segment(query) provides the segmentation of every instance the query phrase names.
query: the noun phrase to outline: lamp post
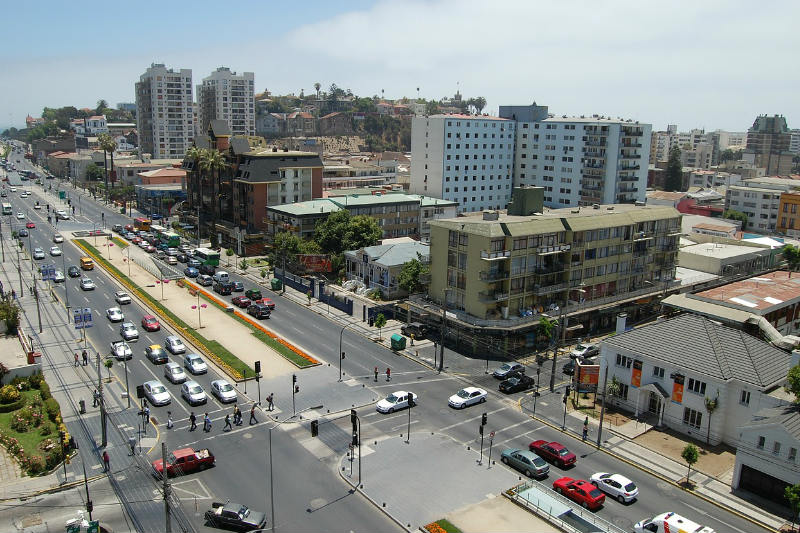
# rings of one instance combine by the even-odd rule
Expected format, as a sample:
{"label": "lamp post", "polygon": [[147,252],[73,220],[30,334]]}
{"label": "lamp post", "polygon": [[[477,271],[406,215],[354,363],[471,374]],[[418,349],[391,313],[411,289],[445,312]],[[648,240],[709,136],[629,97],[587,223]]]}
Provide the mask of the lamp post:
{"label": "lamp post", "polygon": [[448,288],[441,289],[443,293],[442,308],[442,324],[441,328],[440,351],[440,355],[438,367],[438,371],[441,372],[444,366],[444,345],[445,339],[446,321],[447,299],[447,291],[451,289]]}
{"label": "lamp post", "polygon": [[192,304],[191,309],[197,309],[198,313],[198,329],[201,329],[203,327],[201,321],[201,308],[205,308],[208,306],[204,303],[200,305],[199,298],[199,291],[197,292],[198,298],[198,303],[197,305],[193,305]]}
{"label": "lamp post", "polygon": [[538,360],[537,363],[538,364],[536,372],[536,380],[534,396],[534,405],[533,414],[535,417],[536,411],[536,405],[537,399],[539,395],[538,389],[539,389],[540,378],[541,368],[541,360]]}
{"label": "lamp post", "polygon": [[342,380],[342,361],[344,358],[344,353],[342,350],[342,343],[344,330],[349,326],[354,323],[347,323],[342,328],[340,332],[339,347],[339,377],[338,381],[341,382]]}
{"label": "lamp post", "polygon": [[270,427],[268,431],[269,459],[269,472],[270,494],[270,499],[271,531],[275,532],[275,516],[274,493],[273,468],[272,447],[272,433],[273,429],[282,424],[307,411],[312,410],[322,409],[324,405],[319,405],[306,408],[292,415],[281,421],[277,422]]}
{"label": "lamp post", "polygon": [[68,278],[65,261],[65,256],[63,251],[61,255],[62,259],[62,267],[64,275],[65,300],[68,321],[69,321],[70,315],[69,292],[68,294],[67,280]]}

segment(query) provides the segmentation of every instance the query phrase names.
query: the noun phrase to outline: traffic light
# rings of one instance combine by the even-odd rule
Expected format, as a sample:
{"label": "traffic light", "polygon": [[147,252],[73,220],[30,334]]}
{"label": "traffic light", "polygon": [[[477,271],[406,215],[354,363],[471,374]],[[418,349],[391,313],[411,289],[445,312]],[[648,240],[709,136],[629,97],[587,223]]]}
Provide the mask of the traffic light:
{"label": "traffic light", "polygon": [[91,513],[93,510],[93,502],[90,500],[88,500],[86,504],[86,506],[87,512]]}
{"label": "traffic light", "polygon": [[345,353],[343,350],[341,353],[341,358],[342,360],[345,359]]}
{"label": "traffic light", "polygon": [[482,436],[484,433],[484,427],[485,426],[481,425],[479,427],[479,434]]}
{"label": "traffic light", "polygon": [[563,398],[563,402],[566,406],[568,399],[568,398],[571,392],[571,388],[568,384],[568,386],[566,386],[565,391]]}
{"label": "traffic light", "polygon": [[350,414],[351,423],[353,428],[354,433],[355,432],[357,427],[357,412],[355,409],[351,409]]}
{"label": "traffic light", "polygon": [[318,420],[312,420],[311,423],[311,436],[313,437],[317,437],[318,435]]}
{"label": "traffic light", "polygon": [[297,378],[296,374],[293,374],[292,379],[293,383],[296,383],[297,382]]}
{"label": "traffic light", "polygon": [[358,446],[359,444],[359,437],[357,433],[355,431],[352,435],[352,445],[354,446]]}
{"label": "traffic light", "polygon": [[481,422],[481,426],[485,426],[487,423],[488,418],[488,414],[483,412]]}
{"label": "traffic light", "polygon": [[409,408],[413,407],[415,405],[414,401],[414,397],[413,393],[409,392],[408,395],[408,402]]}
{"label": "traffic light", "polygon": [[260,374],[261,370],[261,361],[255,361],[254,367],[256,375]]}
{"label": "traffic light", "polygon": [[299,385],[295,385],[294,391],[295,393],[299,393]]}

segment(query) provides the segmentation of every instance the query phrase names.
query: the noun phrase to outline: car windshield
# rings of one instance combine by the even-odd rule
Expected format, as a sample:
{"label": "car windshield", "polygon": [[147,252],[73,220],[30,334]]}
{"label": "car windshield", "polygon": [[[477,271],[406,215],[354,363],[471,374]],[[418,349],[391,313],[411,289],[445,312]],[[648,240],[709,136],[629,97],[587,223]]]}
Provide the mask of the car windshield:
{"label": "car windshield", "polygon": [[180,368],[178,367],[172,367],[168,370],[173,374],[178,374],[182,372]]}
{"label": "car windshield", "polygon": [[387,402],[392,403],[397,403],[398,399],[398,397],[393,394],[390,394],[386,399]]}
{"label": "car windshield", "polygon": [[631,482],[627,484],[624,487],[626,491],[631,492],[637,489],[635,483]]}
{"label": "car windshield", "polygon": [[546,465],[546,462],[541,458],[537,456],[533,460],[533,464],[537,467],[542,467]]}
{"label": "car windshield", "polygon": [[234,389],[233,388],[229,383],[225,383],[220,385],[219,390],[222,392],[228,392]]}
{"label": "car windshield", "polygon": [[517,377],[511,377],[513,378],[509,378],[508,383],[511,385],[517,385],[520,381],[521,380]]}
{"label": "car windshield", "polygon": [[589,495],[593,498],[598,498],[602,494],[599,490],[595,488],[589,492]]}
{"label": "car windshield", "polygon": [[500,369],[506,371],[511,369],[511,365],[507,364],[509,363],[505,363],[501,365]]}
{"label": "car windshield", "polygon": [[470,393],[465,389],[461,389],[457,394],[457,396],[461,398],[465,398],[465,399],[470,397]]}
{"label": "car windshield", "polygon": [[565,448],[563,448],[559,450],[557,452],[559,456],[564,456],[568,455],[569,451]]}
{"label": "car windshield", "polygon": [[159,386],[155,386],[151,389],[154,394],[158,394],[166,392],[166,390],[164,386],[158,385]]}
{"label": "car windshield", "polygon": [[194,387],[189,387],[189,392],[192,394],[198,394],[202,392],[202,389],[198,386],[192,386]]}
{"label": "car windshield", "polygon": [[154,348],[156,349],[152,349],[151,352],[154,355],[159,355],[162,353],[162,349],[160,348]]}
{"label": "car windshield", "polygon": [[193,358],[190,362],[191,365],[196,366],[203,364],[203,363],[202,359],[198,357],[199,358]]}

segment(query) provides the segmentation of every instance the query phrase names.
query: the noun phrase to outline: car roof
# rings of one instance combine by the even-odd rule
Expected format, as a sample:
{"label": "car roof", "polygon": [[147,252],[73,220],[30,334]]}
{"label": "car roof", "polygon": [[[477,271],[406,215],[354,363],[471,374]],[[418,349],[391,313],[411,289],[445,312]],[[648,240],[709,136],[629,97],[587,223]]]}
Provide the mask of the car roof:
{"label": "car roof", "polygon": [[461,390],[471,393],[476,391],[484,393],[487,392],[477,387],[473,387],[471,386],[469,387],[465,387]]}
{"label": "car roof", "polygon": [[172,361],[168,361],[165,366],[166,367],[171,368],[176,367],[180,369],[181,368],[179,364]]}
{"label": "car roof", "polygon": [[186,354],[185,358],[188,359],[193,359],[198,358],[196,359],[201,359],[201,357],[199,354],[193,353],[188,353],[190,354]]}
{"label": "car roof", "polygon": [[221,385],[225,384],[229,384],[229,382],[227,380],[223,379],[216,379],[211,382],[212,386],[214,384]]}
{"label": "car roof", "polygon": [[200,384],[195,380],[189,380],[185,382],[184,381],[184,386],[186,387],[193,386],[197,385],[196,386],[200,387]]}
{"label": "car roof", "polygon": [[162,346],[158,344],[154,344],[147,347],[151,349],[162,349]]}
{"label": "car roof", "polygon": [[162,385],[160,381],[156,380],[148,380],[150,381],[146,381],[143,385],[148,385],[151,387],[155,386],[156,385]]}

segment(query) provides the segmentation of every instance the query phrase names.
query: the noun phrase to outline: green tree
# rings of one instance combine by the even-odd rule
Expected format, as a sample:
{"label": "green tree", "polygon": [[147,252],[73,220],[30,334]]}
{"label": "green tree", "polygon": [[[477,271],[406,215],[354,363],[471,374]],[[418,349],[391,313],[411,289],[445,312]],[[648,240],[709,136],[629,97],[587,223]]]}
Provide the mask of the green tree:
{"label": "green tree", "polygon": [[230,266],[230,259],[234,254],[235,253],[233,249],[232,248],[228,248],[225,252],[228,259],[227,260],[227,265]]}
{"label": "green tree", "polygon": [[710,439],[711,421],[713,414],[719,405],[719,394],[717,390],[717,395],[713,399],[707,396],[704,399],[705,407],[708,414],[707,444],[708,446],[710,443]]}
{"label": "green tree", "polygon": [[800,247],[788,244],[783,248],[782,254],[788,265],[790,270],[790,274],[791,276],[791,271],[796,270],[800,262]]}
{"label": "green tree", "polygon": [[614,398],[618,397],[621,393],[622,389],[622,384],[615,374],[613,375],[611,381],[607,384],[606,389],[606,396],[610,396],[610,397]]}
{"label": "green tree", "polygon": [[321,85],[321,83],[317,82],[315,82],[314,85],[313,84],[316,94],[317,100],[319,100]]}
{"label": "green tree", "polygon": [[19,317],[20,309],[14,301],[9,299],[2,299],[0,302],[0,320],[5,321],[9,334],[15,334],[19,325]]}
{"label": "green tree", "polygon": [[797,521],[798,514],[800,513],[800,484],[796,484],[794,485],[785,487],[784,492],[784,497],[787,501],[792,512],[792,531],[794,531],[794,526]]}
{"label": "green tree", "polygon": [[481,96],[480,97],[474,98],[473,101],[473,106],[475,107],[477,114],[481,114],[482,110],[485,108],[487,103],[485,98]]}
{"label": "green tree", "polygon": [[246,259],[242,259],[239,265],[239,266],[242,271],[246,271],[249,265],[247,260]]}
{"label": "green tree", "polygon": [[323,253],[340,254],[344,251],[356,249],[376,244],[382,236],[382,231],[376,220],[365,215],[351,216],[347,210],[341,210],[331,214],[327,219],[318,223],[316,227],[315,238]]}
{"label": "green tree", "polygon": [[383,339],[382,338],[382,328],[386,325],[387,321],[383,313],[380,313],[375,317],[373,325],[379,329],[379,340]]}
{"label": "green tree", "polygon": [[440,111],[438,103],[434,101],[430,101],[426,103],[425,112],[426,115],[434,115],[439,113]]}
{"label": "green tree", "polygon": [[787,375],[787,383],[785,387],[786,392],[793,394],[795,397],[795,402],[800,403],[800,365],[796,365],[790,369]]}
{"label": "green tree", "polygon": [[403,266],[398,276],[398,284],[401,289],[411,294],[415,293],[421,288],[421,284],[419,280],[421,275],[429,273],[429,268],[422,262],[420,254],[418,252],[418,257],[407,262]]}
{"label": "green tree", "polygon": [[723,212],[722,219],[736,220],[741,221],[742,230],[744,229],[747,223],[748,218],[746,214],[742,212],[729,209]]}
{"label": "green tree", "polygon": [[720,154],[720,162],[731,161],[736,161],[740,159],[742,154],[742,150],[733,150],[729,148],[725,150]]}
{"label": "green tree", "polygon": [[85,177],[86,181],[90,181],[95,182],[103,180],[103,170],[94,163],[89,163],[86,168],[85,173]]}
{"label": "green tree", "polygon": [[105,113],[105,112],[109,107],[108,103],[105,99],[101,99],[97,101],[97,106],[95,111],[97,115],[101,115]]}
{"label": "green tree", "polygon": [[665,191],[681,191],[683,182],[682,175],[683,175],[681,159],[681,150],[676,144],[670,149],[666,172],[664,187]]}
{"label": "green tree", "polygon": [[197,238],[199,243],[201,238],[203,205],[202,204],[202,191],[203,171],[199,164],[199,162],[203,154],[203,150],[193,146],[186,151],[185,160],[191,161],[191,173],[194,177],[195,186],[193,188],[193,196],[197,194],[197,202],[191,201],[192,205],[197,211]]}
{"label": "green tree", "polygon": [[690,475],[692,466],[696,463],[699,457],[699,452],[697,448],[694,444],[688,443],[682,452],[681,456],[687,463],[688,467],[687,476],[687,485],[690,481]]}
{"label": "green tree", "polygon": [[109,384],[112,381],[110,373],[114,363],[112,359],[109,358],[104,360],[104,365],[107,369],[108,375],[108,380]]}

